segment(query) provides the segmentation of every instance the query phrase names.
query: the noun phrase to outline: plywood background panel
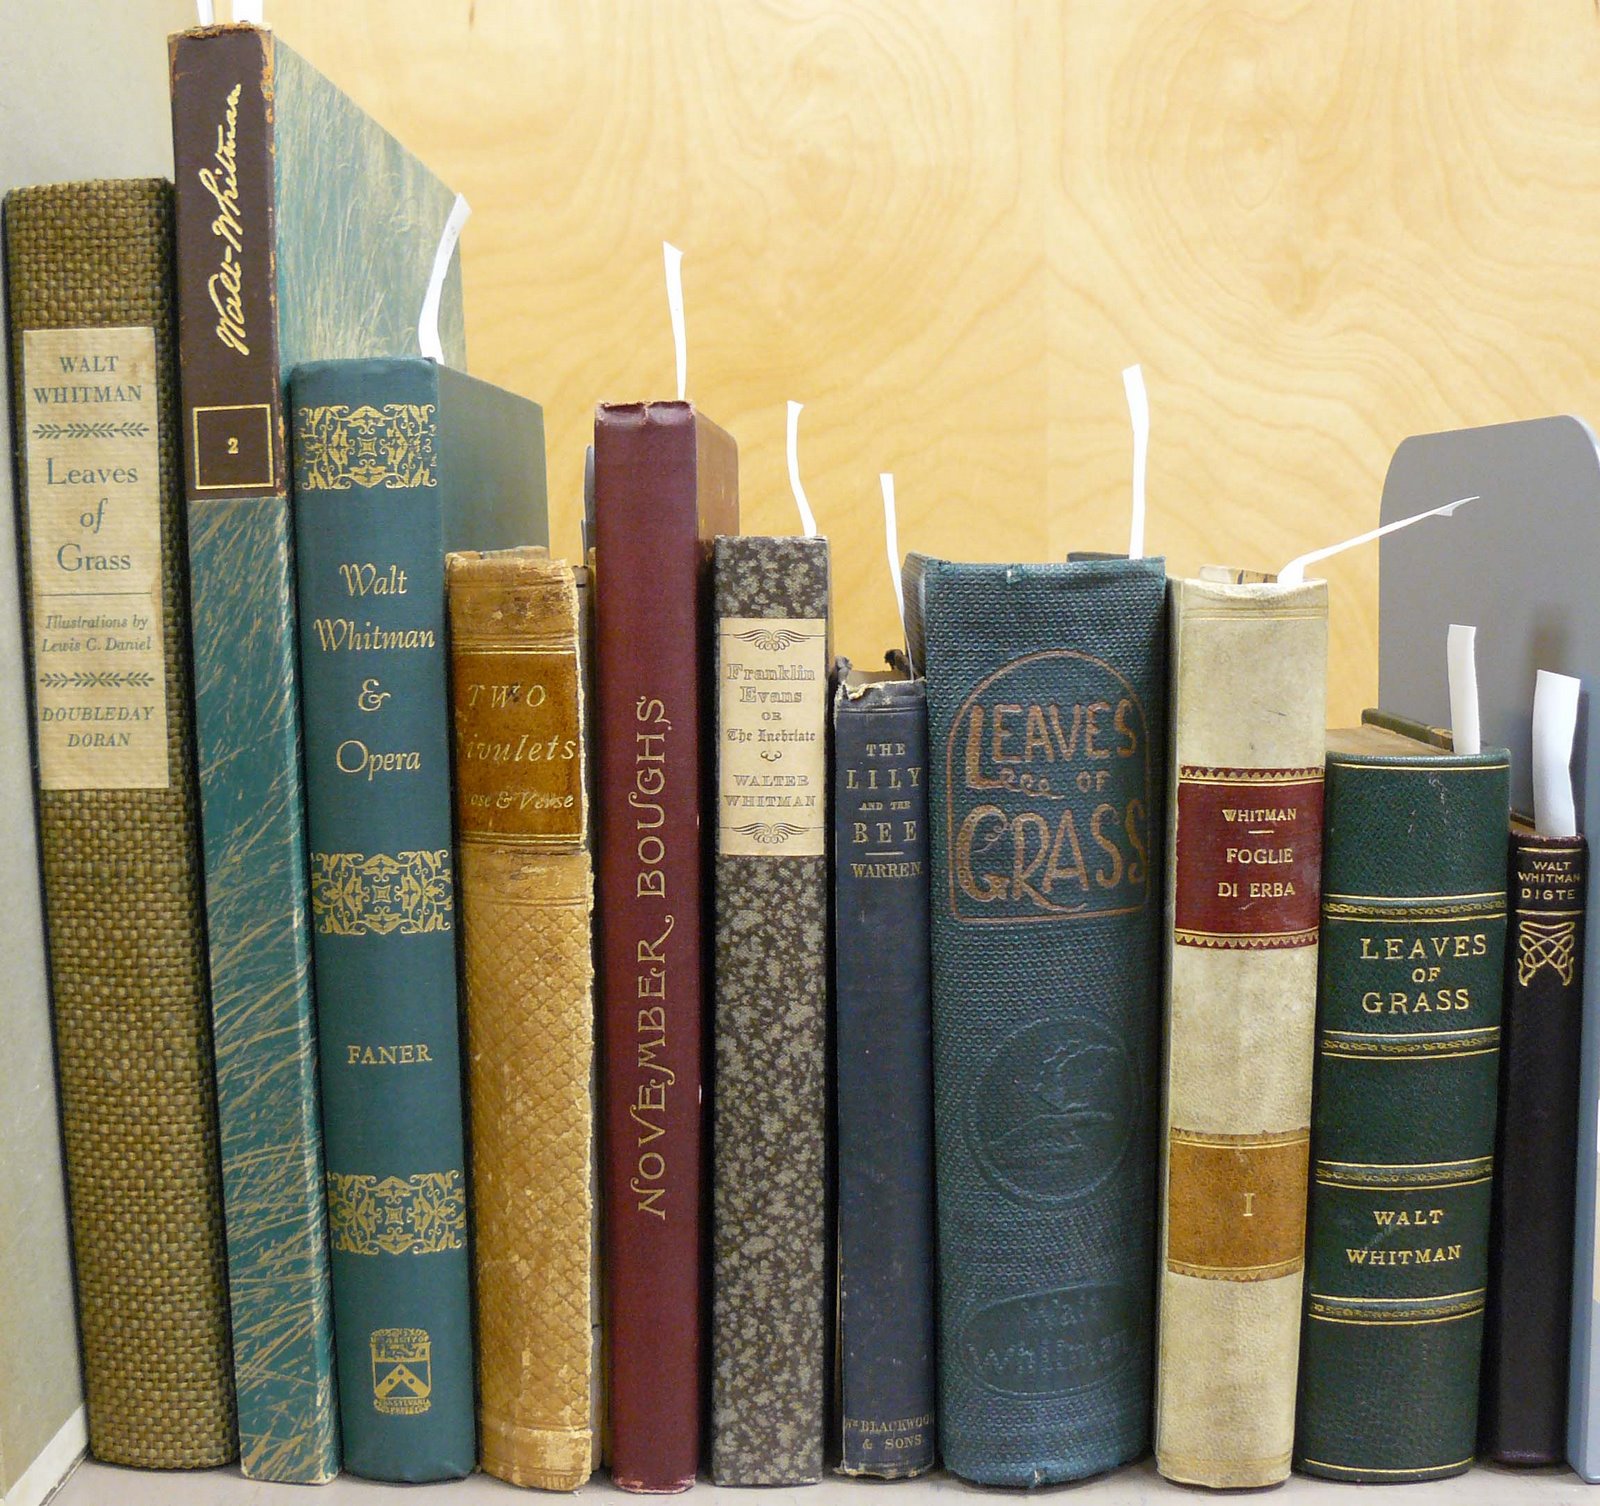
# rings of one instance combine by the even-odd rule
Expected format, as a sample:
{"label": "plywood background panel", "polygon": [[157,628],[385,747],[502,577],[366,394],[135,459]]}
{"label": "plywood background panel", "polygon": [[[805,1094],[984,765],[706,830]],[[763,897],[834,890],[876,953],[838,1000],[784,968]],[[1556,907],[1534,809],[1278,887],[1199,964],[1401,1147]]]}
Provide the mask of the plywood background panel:
{"label": "plywood background panel", "polygon": [[[1293,554],[1374,525],[1387,458],[1407,433],[1564,411],[1595,412],[1600,361],[1600,16],[1588,0],[1059,0],[397,0],[273,0],[275,26],[466,194],[476,210],[464,241],[472,369],[542,400],[548,417],[555,545],[575,550],[582,453],[596,400],[672,395],[672,353],[659,242],[684,249],[691,394],[740,441],[747,530],[796,527],[783,456],[785,400],[802,400],[801,471],[821,528],[834,540],[837,644],[863,662],[897,637],[882,547],[877,472],[896,473],[903,545],[972,558],[1058,558],[1071,548],[1125,548],[1131,449],[1119,369],[1142,361],[1154,406],[1147,546],[1184,571],[1210,560],[1274,567]],[[1376,694],[1376,554],[1332,563],[1334,717],[1349,719]]]}

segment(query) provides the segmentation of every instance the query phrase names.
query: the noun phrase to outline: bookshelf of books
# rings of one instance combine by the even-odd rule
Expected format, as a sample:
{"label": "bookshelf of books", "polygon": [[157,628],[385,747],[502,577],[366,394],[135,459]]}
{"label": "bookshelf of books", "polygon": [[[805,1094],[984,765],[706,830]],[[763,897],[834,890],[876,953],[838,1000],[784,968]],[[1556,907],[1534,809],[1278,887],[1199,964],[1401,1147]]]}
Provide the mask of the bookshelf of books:
{"label": "bookshelf of books", "polygon": [[[1110,1506],[1269,1486],[1288,1504],[1371,1494],[1438,1506],[1577,1502],[1600,1472],[1594,1123],[1600,1008],[1584,1020],[1586,643],[1573,575],[1538,569],[1576,496],[1600,495],[1594,436],[1574,420],[1483,426],[1589,403],[1600,308],[1586,296],[1600,27],[1519,1],[1490,17],[1369,0],[1020,7],[607,0],[412,6],[19,0],[0,57],[8,382],[0,566],[0,836],[18,871],[0,926],[0,1506],[252,1506],[294,1500],[512,1502],[514,1491],[857,1503],[1039,1488]],[[1377,517],[1386,522],[1381,702]]]}

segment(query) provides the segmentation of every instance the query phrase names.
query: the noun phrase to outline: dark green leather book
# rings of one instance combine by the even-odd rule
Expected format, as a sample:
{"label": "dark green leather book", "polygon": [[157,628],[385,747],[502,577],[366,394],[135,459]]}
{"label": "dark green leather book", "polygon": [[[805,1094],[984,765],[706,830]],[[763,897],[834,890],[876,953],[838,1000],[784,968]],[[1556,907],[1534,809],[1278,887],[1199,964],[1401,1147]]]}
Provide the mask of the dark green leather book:
{"label": "dark green leather book", "polygon": [[[447,551],[547,542],[542,414],[531,402],[419,358],[322,361],[297,367],[290,382],[310,876],[340,1413],[346,1469],[376,1479],[419,1481],[465,1476],[476,1459],[462,1093],[457,1010],[457,913],[454,874],[444,559]],[[513,755],[537,758],[542,744]]]}
{"label": "dark green leather book", "polygon": [[1153,1347],[1165,724],[1166,576],[1159,558],[1010,566],[949,563],[913,555],[905,562],[907,625],[913,665],[926,675],[929,735],[934,1083],[940,1340],[939,1437],[945,1463],[952,1472],[985,1485],[1030,1486],[1082,1478],[1138,1457],[1149,1444]]}
{"label": "dark green leather book", "polygon": [[1474,1458],[1487,1273],[1505,935],[1509,754],[1499,748],[1468,756],[1371,724],[1329,734],[1306,1310],[1295,1464],[1306,1473],[1368,1483],[1426,1480],[1462,1472]]}

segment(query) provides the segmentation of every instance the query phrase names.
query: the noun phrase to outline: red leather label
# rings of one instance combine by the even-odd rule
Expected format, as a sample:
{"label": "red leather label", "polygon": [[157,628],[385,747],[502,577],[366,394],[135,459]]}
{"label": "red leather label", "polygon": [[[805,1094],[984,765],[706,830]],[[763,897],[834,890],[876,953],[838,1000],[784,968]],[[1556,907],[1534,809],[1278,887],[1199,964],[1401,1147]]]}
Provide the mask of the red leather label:
{"label": "red leather label", "polygon": [[1324,772],[1320,769],[1244,770],[1181,766],[1177,786],[1174,943],[1213,949],[1268,949],[1315,945],[1319,915]]}

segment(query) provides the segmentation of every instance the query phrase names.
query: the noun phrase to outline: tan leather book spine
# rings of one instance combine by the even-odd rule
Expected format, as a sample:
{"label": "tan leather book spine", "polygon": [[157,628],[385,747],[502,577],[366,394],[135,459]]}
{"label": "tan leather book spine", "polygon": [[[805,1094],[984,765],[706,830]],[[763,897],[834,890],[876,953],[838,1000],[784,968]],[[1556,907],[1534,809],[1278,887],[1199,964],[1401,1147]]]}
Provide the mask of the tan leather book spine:
{"label": "tan leather book spine", "polygon": [[1286,1478],[1292,1448],[1299,1344],[1317,971],[1327,644],[1327,586],[1174,580],[1169,587],[1172,745],[1169,763],[1167,1021],[1160,1291],[1155,1439],[1158,1467],[1171,1480],[1217,1488],[1258,1487]]}
{"label": "tan leather book spine", "polygon": [[572,567],[532,548],[448,557],[467,1067],[471,1120],[481,1462],[484,1471],[518,1485],[573,1491],[587,1480],[595,1464],[591,1311],[593,980],[591,953],[592,873],[588,844],[577,593]]}

